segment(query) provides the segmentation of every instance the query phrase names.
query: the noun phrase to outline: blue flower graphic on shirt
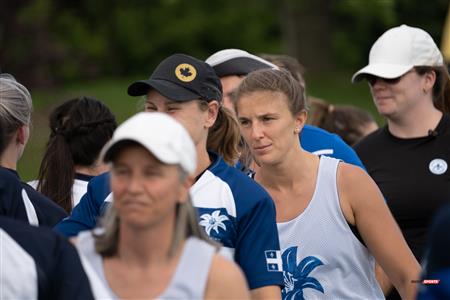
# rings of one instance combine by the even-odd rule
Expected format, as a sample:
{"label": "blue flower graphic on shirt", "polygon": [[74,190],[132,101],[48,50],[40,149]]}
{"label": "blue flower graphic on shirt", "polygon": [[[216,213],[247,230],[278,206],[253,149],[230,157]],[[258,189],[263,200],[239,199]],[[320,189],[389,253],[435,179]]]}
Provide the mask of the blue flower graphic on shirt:
{"label": "blue flower graphic on shirt", "polygon": [[222,228],[225,232],[227,229],[223,222],[230,219],[228,217],[224,215],[220,215],[220,210],[216,210],[211,214],[202,214],[199,219],[203,219],[199,222],[199,225],[204,226],[207,234],[210,235],[211,230],[213,230],[217,233],[219,233],[219,228]]}
{"label": "blue flower graphic on shirt", "polygon": [[324,293],[324,289],[317,279],[308,276],[315,268],[323,264],[321,260],[313,256],[305,257],[297,266],[297,246],[286,249],[282,254],[284,282],[285,287],[282,291],[282,296],[283,300],[304,299],[303,294],[303,289],[307,288],[311,288]]}

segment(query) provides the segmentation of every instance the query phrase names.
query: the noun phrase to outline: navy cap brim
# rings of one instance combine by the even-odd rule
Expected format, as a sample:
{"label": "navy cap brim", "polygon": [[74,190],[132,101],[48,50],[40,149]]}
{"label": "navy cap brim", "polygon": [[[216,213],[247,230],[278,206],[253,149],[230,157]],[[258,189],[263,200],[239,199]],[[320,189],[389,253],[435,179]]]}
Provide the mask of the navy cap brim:
{"label": "navy cap brim", "polygon": [[198,94],[193,92],[186,88],[175,84],[169,81],[158,79],[150,79],[148,80],[143,80],[135,82],[128,87],[128,94],[131,96],[139,96],[146,95],[150,89],[154,89],[162,95],[167,98],[171,100],[178,101],[186,101],[193,100],[202,98]]}

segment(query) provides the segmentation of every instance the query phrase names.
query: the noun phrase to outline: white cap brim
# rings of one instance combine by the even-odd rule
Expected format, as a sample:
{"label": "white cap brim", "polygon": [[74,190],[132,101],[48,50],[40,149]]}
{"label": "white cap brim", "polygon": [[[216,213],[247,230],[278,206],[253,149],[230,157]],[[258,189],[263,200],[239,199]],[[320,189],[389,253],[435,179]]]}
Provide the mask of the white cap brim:
{"label": "white cap brim", "polygon": [[373,75],[378,77],[390,79],[399,77],[403,75],[414,67],[413,65],[408,65],[384,64],[381,63],[377,64],[370,64],[355,73],[352,77],[352,83],[358,82],[364,79],[364,75]]}

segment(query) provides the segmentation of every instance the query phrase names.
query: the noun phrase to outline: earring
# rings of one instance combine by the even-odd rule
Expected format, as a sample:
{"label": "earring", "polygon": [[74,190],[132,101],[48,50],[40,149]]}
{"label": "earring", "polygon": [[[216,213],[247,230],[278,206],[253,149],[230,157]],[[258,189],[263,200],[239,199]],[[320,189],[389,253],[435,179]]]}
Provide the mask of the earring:
{"label": "earring", "polygon": [[423,89],[423,93],[426,95],[428,92],[424,87]]}

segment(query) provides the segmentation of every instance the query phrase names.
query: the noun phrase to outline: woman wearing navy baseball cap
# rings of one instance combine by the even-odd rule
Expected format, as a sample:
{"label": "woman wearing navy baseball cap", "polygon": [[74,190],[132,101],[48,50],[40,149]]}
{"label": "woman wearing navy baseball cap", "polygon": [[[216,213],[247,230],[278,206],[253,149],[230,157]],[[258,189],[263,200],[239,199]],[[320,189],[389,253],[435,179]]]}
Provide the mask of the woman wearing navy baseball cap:
{"label": "woman wearing navy baseball cap", "polygon": [[[161,112],[169,114],[183,125],[191,135],[197,152],[197,161],[195,171],[195,181],[190,190],[193,204],[197,210],[200,225],[209,236],[223,245],[221,253],[237,262],[245,274],[253,298],[281,298],[280,288],[283,284],[282,268],[277,230],[275,220],[275,206],[269,194],[259,185],[243,173],[231,166],[238,157],[237,147],[240,136],[238,124],[229,111],[222,106],[222,87],[219,79],[211,66],[200,60],[184,54],[175,54],[162,61],[148,79],[135,82],[129,86],[128,93],[133,96],[143,96],[145,100],[145,112]],[[56,229],[68,235],[75,235],[78,231],[91,228],[95,226],[97,216],[112,198],[108,184],[109,174],[93,179],[88,186],[88,192],[74,209],[71,216],[58,225]]]}

